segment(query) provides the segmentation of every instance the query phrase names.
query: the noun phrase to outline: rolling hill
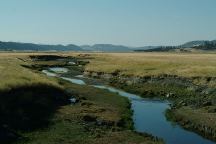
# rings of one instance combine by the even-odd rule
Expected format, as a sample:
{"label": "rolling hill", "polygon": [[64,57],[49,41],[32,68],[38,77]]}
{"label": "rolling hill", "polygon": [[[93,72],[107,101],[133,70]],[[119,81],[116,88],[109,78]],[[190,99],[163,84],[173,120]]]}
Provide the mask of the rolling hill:
{"label": "rolling hill", "polygon": [[72,44],[64,46],[65,45],[44,45],[40,44],[26,43],[10,42],[0,42],[0,50],[3,51],[81,51],[82,49],[78,46]]}
{"label": "rolling hill", "polygon": [[178,46],[152,46],[134,47],[130,47],[121,45],[105,44],[86,45],[78,46],[73,44],[65,45],[53,45],[39,44],[29,43],[9,42],[1,42],[0,40],[0,51],[74,51],[101,52],[134,52],[132,51],[139,52],[159,52],[178,51],[182,52],[191,51],[201,50],[205,51],[216,50],[216,40],[210,41],[201,40],[199,41],[191,41]]}
{"label": "rolling hill", "polygon": [[133,50],[136,52],[168,52],[172,51],[173,52],[184,52],[201,51],[216,51],[216,40],[210,41],[201,40],[199,41],[191,41],[178,46],[161,46],[148,49],[139,49]]}
{"label": "rolling hill", "polygon": [[119,45],[105,44],[96,44],[91,46],[89,45],[84,45],[80,47],[84,50],[90,51],[94,51],[109,52],[128,52],[133,51],[132,49],[126,46]]}

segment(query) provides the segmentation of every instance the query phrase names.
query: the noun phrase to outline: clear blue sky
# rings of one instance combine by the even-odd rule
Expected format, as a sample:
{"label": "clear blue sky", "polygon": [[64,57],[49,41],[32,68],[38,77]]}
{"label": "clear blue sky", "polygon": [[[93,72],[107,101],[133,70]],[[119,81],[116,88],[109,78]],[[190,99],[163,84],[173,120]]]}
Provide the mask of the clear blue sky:
{"label": "clear blue sky", "polygon": [[216,39],[216,0],[0,0],[0,41],[9,41],[28,42],[52,44],[67,44],[71,43],[79,45],[86,44],[104,43],[121,44],[131,46],[158,45],[173,45],[180,44],[187,41],[194,40],[209,40]]}

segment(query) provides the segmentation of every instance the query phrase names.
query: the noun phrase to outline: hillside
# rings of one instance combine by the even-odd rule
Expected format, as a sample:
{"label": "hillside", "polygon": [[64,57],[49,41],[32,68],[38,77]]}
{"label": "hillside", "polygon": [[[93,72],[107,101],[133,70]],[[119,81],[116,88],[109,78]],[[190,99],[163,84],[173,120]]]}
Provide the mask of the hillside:
{"label": "hillside", "polygon": [[210,41],[206,41],[202,40],[204,41],[191,41],[178,46],[161,46],[148,49],[139,49],[133,50],[136,52],[184,52],[201,51],[215,51],[216,49],[216,40]]}
{"label": "hillside", "polygon": [[96,44],[91,46],[89,45],[78,46],[73,44],[65,45],[52,45],[38,44],[28,43],[10,42],[1,42],[0,40],[0,51],[92,51],[109,52],[132,52],[133,50],[126,46],[119,45],[105,44]]}
{"label": "hillside", "polygon": [[3,51],[81,51],[82,49],[78,46],[72,44],[64,46],[65,45],[44,45],[40,44],[26,43],[10,42],[0,42],[0,50]]}
{"label": "hillside", "polygon": [[134,52],[132,51],[139,52],[163,52],[176,51],[180,52],[193,51],[198,51],[202,50],[203,51],[212,51],[216,50],[216,40],[210,41],[206,41],[202,40],[204,41],[194,41],[188,42],[178,46],[152,46],[134,47],[130,47],[121,45],[105,44],[86,45],[78,46],[73,44],[65,45],[60,45],[62,44],[56,45],[39,44],[29,43],[9,42],[1,42],[0,40],[0,51],[74,51],[99,52]]}
{"label": "hillside", "polygon": [[80,47],[83,48],[85,50],[90,51],[94,51],[109,52],[128,52],[132,51],[132,49],[126,46],[119,45],[105,44],[96,44],[91,46],[89,45],[85,45]]}
{"label": "hillside", "polygon": [[206,41],[202,40],[198,41],[193,41],[187,42],[181,45],[181,47],[185,48],[197,46],[204,45]]}

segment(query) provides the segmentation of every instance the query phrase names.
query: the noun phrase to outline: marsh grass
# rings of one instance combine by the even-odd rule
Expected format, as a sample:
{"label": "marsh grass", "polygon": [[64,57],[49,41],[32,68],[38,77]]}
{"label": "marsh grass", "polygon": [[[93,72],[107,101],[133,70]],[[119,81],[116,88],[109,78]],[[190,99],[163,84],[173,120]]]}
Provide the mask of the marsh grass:
{"label": "marsh grass", "polygon": [[[72,92],[75,97],[81,101],[74,105],[67,105],[60,108],[51,121],[54,123],[47,128],[23,134],[26,139],[19,141],[18,140],[18,144],[39,144],[37,143],[56,144],[60,143],[69,144],[73,143],[86,144],[113,144],[117,143],[122,144],[128,143],[145,144],[161,144],[164,142],[156,140],[158,139],[146,134],[137,134],[129,129],[131,128],[132,120],[127,118],[131,117],[131,112],[128,108],[129,104],[127,99],[110,92],[98,89],[88,86],[82,86],[69,83],[63,80],[59,80],[59,81],[67,91]],[[96,124],[94,120],[89,122],[82,119],[86,116],[91,117],[95,117],[103,122],[104,124],[100,126]],[[118,126],[119,121],[123,122],[123,125]]]}
{"label": "marsh grass", "polygon": [[[130,143],[157,144],[164,143],[148,135],[140,135],[132,131],[133,125],[131,117],[132,113],[129,109],[130,105],[127,99],[106,91],[87,86],[81,86],[69,83],[63,80],[60,80],[56,78],[49,78],[38,71],[31,69],[33,64],[37,64],[39,67],[47,65],[52,66],[58,64],[53,61],[45,62],[35,62],[30,59],[28,55],[44,55],[40,53],[0,53],[0,102],[1,100],[0,109],[1,120],[0,123],[0,143],[34,144],[44,143],[49,144],[57,144],[61,143],[66,144],[76,143],[83,144],[97,144]],[[103,125],[98,126],[95,121],[88,122],[84,120],[85,116],[96,118],[102,121]],[[76,97],[80,102],[74,105],[67,104],[68,97]]]}
{"label": "marsh grass", "polygon": [[210,106],[204,107],[197,109],[192,108],[188,106],[187,106],[177,109],[173,109],[166,112],[167,117],[170,121],[175,123],[177,122],[183,126],[184,128],[189,130],[194,131],[199,134],[214,141],[216,140],[215,132],[216,130],[216,125],[215,121],[216,117],[215,112],[210,112],[209,109],[214,109],[215,111],[215,106]]}
{"label": "marsh grass", "polygon": [[[22,65],[27,65],[31,64],[29,58],[28,60],[28,55],[24,54],[23,55],[19,54],[15,55],[16,54],[4,54],[0,53],[0,90],[8,90],[17,86],[29,86],[35,84],[43,84],[52,85],[58,87],[60,87],[54,80],[50,79],[48,80],[46,76],[32,71],[23,67]],[[23,61],[18,58],[20,58],[26,60],[26,62]]]}
{"label": "marsh grass", "polygon": [[[112,74],[116,71],[120,72],[117,77],[111,78],[111,84],[132,93],[136,93],[144,97],[158,97],[171,100],[173,103],[173,109],[166,113],[167,118],[172,121],[177,122],[185,128],[199,133],[205,137],[215,140],[215,122],[216,118],[215,111],[216,113],[215,104],[215,93],[216,83],[215,79],[216,75],[216,53],[141,53],[111,53],[107,54],[92,54],[91,56],[90,63],[86,68],[87,71],[106,73],[110,73]],[[158,79],[155,81],[131,84],[129,85],[121,81],[121,77],[129,77],[131,76]],[[165,77],[168,76],[172,77],[172,83],[170,83],[169,77]]]}
{"label": "marsh grass", "polygon": [[198,76],[209,77],[216,77],[216,54],[214,53],[205,54],[195,53],[108,53],[106,54],[102,53],[99,54],[91,54],[90,64],[87,65],[86,70],[89,71],[101,72],[110,73],[114,72],[115,70],[119,70],[121,74],[125,75],[146,76],[155,76],[165,74],[172,75],[176,75],[186,77],[194,77]]}

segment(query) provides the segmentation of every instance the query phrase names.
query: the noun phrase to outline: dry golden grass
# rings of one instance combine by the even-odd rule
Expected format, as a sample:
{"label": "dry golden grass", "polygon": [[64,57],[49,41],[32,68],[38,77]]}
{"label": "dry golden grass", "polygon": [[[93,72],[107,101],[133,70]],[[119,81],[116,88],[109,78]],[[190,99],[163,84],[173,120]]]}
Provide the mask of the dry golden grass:
{"label": "dry golden grass", "polygon": [[216,77],[216,54],[212,53],[213,54],[192,54],[186,53],[188,54],[178,53],[113,53],[101,54],[103,53],[98,54],[94,54],[89,54],[95,59],[90,59],[90,64],[85,68],[89,71],[104,72],[110,73],[116,70],[121,70],[121,74],[141,76],[154,75],[159,75],[163,74],[176,75],[187,77],[198,76],[203,76]]}
{"label": "dry golden grass", "polygon": [[22,65],[28,65],[29,63],[29,61],[25,62],[18,58],[27,59],[28,54],[30,53],[0,53],[0,90],[6,90],[15,87],[19,86],[23,86],[41,83],[43,84],[47,84],[51,85],[58,86],[54,80],[50,79],[49,79],[44,75],[32,72],[32,71],[26,68],[22,67]]}
{"label": "dry golden grass", "polygon": [[[169,53],[92,53],[87,57],[91,57],[94,59],[89,59],[91,63],[86,66],[86,70],[100,72],[105,72],[110,73],[116,70],[121,70],[121,74],[141,76],[166,74],[184,76],[184,77],[199,76],[203,76],[216,77],[216,54],[191,54]],[[45,76],[41,74],[35,73],[30,70],[23,67],[20,65],[27,65],[31,63],[31,61],[23,61],[20,59],[28,59],[29,55],[45,55],[49,54],[56,55],[70,55],[77,56],[79,53],[0,53],[0,89],[10,88],[11,87],[21,85],[29,85],[38,83],[55,84],[55,80],[54,82],[51,78],[50,80]]]}
{"label": "dry golden grass", "polygon": [[[89,125],[88,128],[92,131],[88,132],[85,126],[80,122],[83,116],[88,115],[92,116],[96,116],[102,120],[109,122],[109,121],[117,123],[120,119],[124,119],[126,123],[125,128],[131,127],[131,121],[129,118],[131,117],[131,113],[128,107],[128,101],[123,97],[121,97],[113,93],[88,86],[82,86],[69,83],[61,80],[57,81],[53,78],[49,78],[42,74],[34,72],[29,69],[22,67],[22,65],[28,65],[32,63],[28,56],[31,55],[40,55],[44,53],[0,53],[0,89],[9,89],[12,87],[23,86],[41,83],[46,84],[57,85],[59,81],[64,89],[70,89],[76,91],[77,96],[84,98],[81,103],[73,106],[69,105],[64,106],[59,108],[57,113],[55,113],[55,116],[51,119],[52,125],[46,128],[36,130],[31,132],[19,133],[29,141],[18,141],[18,143],[23,144],[35,144],[41,143],[52,144],[63,143],[65,144],[78,143],[82,144],[87,143],[93,143],[97,144],[104,143],[108,144],[119,143],[126,144],[124,143],[149,144],[158,144],[164,142],[158,141],[154,141],[148,136],[142,136],[137,134],[132,131],[128,130],[123,130],[114,132],[110,129],[102,127],[98,127],[96,130],[94,124],[93,126]],[[58,55],[60,53],[55,53]]]}

